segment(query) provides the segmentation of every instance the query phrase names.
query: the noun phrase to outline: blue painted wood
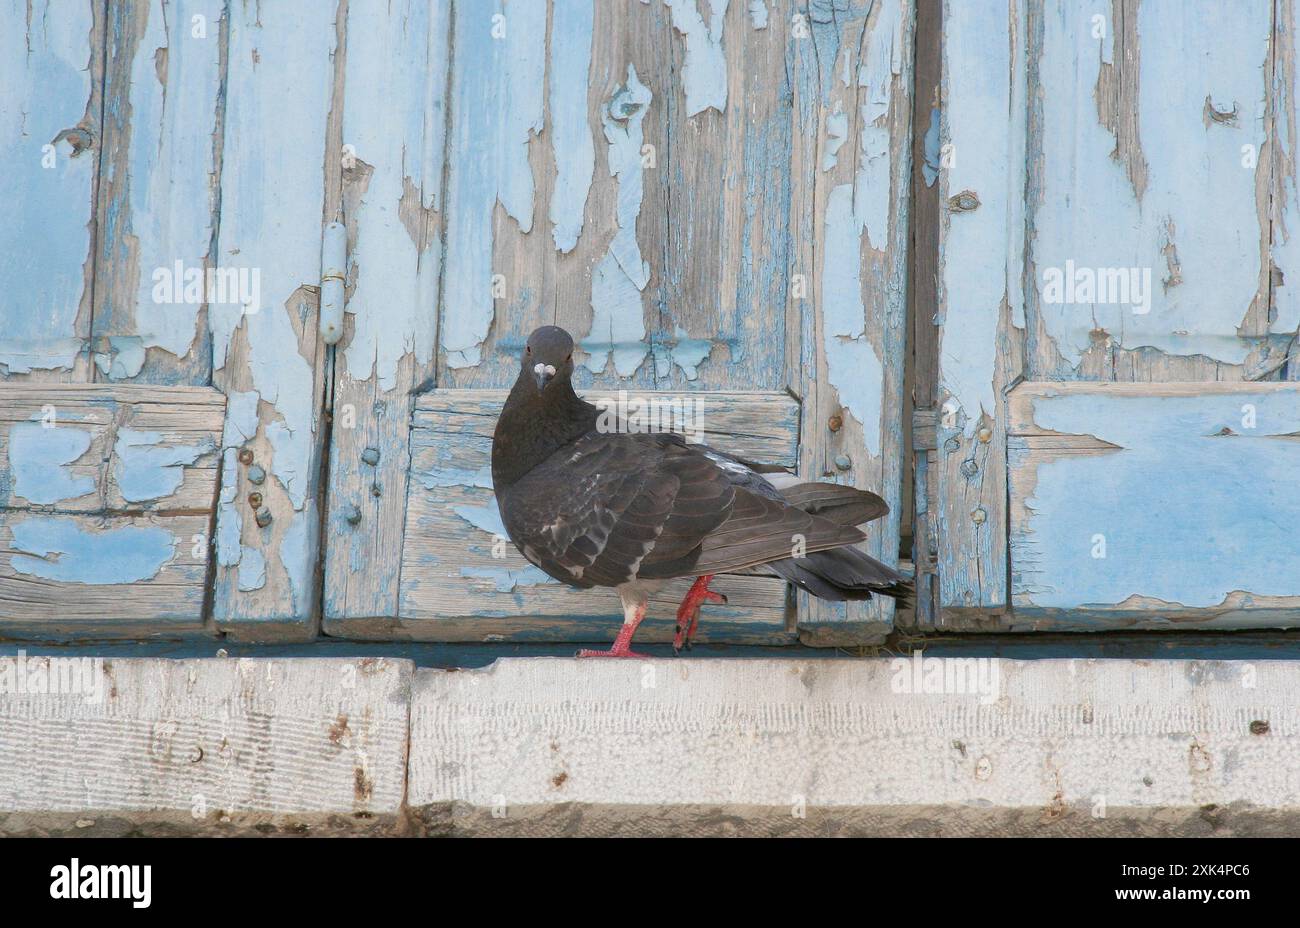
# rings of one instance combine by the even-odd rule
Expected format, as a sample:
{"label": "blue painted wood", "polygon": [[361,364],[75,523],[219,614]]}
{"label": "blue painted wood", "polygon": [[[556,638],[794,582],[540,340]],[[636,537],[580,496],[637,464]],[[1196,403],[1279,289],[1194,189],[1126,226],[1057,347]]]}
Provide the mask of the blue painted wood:
{"label": "blue painted wood", "polygon": [[5,0],[0,7],[0,160],[7,166],[0,174],[0,202],[6,203],[6,220],[0,224],[0,373],[9,378],[83,381],[90,380],[86,350],[90,333],[94,221],[94,193],[97,177],[103,51],[106,39],[101,5],[93,1]]}
{"label": "blue painted wood", "polygon": [[1012,587],[1017,623],[1051,619],[1053,627],[1158,627],[1177,622],[1224,628],[1300,623],[1300,552],[1293,537],[1300,507],[1294,484],[1300,468],[1300,384],[1034,384],[1020,385],[1011,396],[1010,462]]}

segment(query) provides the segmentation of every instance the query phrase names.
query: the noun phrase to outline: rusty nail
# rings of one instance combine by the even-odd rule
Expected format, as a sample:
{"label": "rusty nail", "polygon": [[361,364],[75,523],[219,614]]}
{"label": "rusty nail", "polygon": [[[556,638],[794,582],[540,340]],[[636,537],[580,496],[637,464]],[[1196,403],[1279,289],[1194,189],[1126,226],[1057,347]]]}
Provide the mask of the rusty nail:
{"label": "rusty nail", "polygon": [[256,512],[255,519],[256,524],[260,527],[265,527],[271,523],[272,519],[272,515],[268,509],[264,508]]}
{"label": "rusty nail", "polygon": [[239,462],[246,465],[251,464],[254,458],[253,451],[247,448],[244,448],[239,451],[238,457]]}
{"label": "rusty nail", "polygon": [[377,498],[381,496],[382,492],[381,486],[377,483],[373,483],[371,489],[372,496]]}
{"label": "rusty nail", "polygon": [[985,522],[987,517],[987,511],[982,507],[978,507],[971,513],[972,520],[977,524],[981,524]]}
{"label": "rusty nail", "polygon": [[1255,720],[1250,723],[1249,728],[1252,735],[1263,735],[1269,733],[1270,729],[1270,725],[1268,721],[1264,720]]}
{"label": "rusty nail", "polygon": [[265,479],[265,472],[263,468],[257,465],[252,465],[248,470],[247,475],[250,482],[256,485],[262,484]]}
{"label": "rusty nail", "polygon": [[988,427],[982,427],[977,431],[977,436],[982,443],[987,443],[991,440],[992,432]]}
{"label": "rusty nail", "polygon": [[345,520],[351,525],[358,525],[361,519],[361,513],[358,507],[353,504],[349,504],[344,508],[343,513]]}
{"label": "rusty nail", "polygon": [[961,465],[960,469],[962,474],[968,477],[974,477],[978,472],[978,466],[973,459],[966,459]]}
{"label": "rusty nail", "polygon": [[264,499],[260,492],[251,492],[248,496],[248,501],[251,507],[256,510],[260,508]]}
{"label": "rusty nail", "polygon": [[380,459],[380,453],[375,447],[367,447],[362,451],[361,458],[364,463],[372,466],[377,465]]}
{"label": "rusty nail", "polygon": [[842,428],[843,422],[841,415],[836,414],[829,417],[828,422],[828,428],[833,432],[837,432]]}
{"label": "rusty nail", "polygon": [[836,467],[842,471],[848,471],[852,466],[852,462],[849,456],[842,454],[836,457],[834,461]]}
{"label": "rusty nail", "polygon": [[944,446],[945,450],[950,453],[956,453],[960,448],[960,443],[958,439],[954,437],[950,437],[945,441]]}

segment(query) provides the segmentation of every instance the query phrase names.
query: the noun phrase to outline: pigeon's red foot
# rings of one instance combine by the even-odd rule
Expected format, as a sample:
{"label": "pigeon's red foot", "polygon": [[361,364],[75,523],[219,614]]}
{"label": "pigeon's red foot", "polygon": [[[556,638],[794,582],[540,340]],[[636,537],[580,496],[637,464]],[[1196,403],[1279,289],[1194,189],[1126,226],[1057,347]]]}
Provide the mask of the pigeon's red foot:
{"label": "pigeon's red foot", "polygon": [[728,601],[724,595],[708,589],[708,585],[713,578],[712,574],[699,576],[685,596],[677,611],[677,622],[673,645],[675,651],[680,651],[683,646],[690,649],[698,626],[700,606],[704,601],[724,604]]}
{"label": "pigeon's red foot", "polygon": [[636,630],[644,616],[646,606],[644,602],[634,607],[630,607],[624,624],[621,628],[610,650],[596,650],[582,649],[577,652],[576,657],[581,658],[620,658],[649,659],[649,656],[630,650],[630,644]]}

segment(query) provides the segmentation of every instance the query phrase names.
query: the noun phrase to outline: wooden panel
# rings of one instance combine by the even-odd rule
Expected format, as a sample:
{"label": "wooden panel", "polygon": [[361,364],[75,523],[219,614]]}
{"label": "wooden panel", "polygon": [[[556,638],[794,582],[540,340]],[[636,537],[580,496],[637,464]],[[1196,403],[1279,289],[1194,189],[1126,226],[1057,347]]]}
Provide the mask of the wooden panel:
{"label": "wooden panel", "polygon": [[1298,323],[1292,310],[1270,320],[1270,200],[1279,181],[1272,178],[1270,98],[1278,85],[1272,41],[1274,11],[1269,1],[1237,5],[1230,16],[1215,15],[1209,6],[1169,0],[1142,2],[1051,0],[1033,6],[1028,55],[1044,105],[1030,109],[1031,170],[1026,190],[1033,234],[1025,307],[1028,378],[1154,381],[1231,380],[1261,377],[1279,345],[1269,332],[1293,334]]}
{"label": "wooden panel", "polygon": [[1225,628],[1300,624],[1300,556],[1292,531],[1300,514],[1294,479],[1300,472],[1300,384],[1189,383],[1185,384],[1094,384],[1024,383],[1011,392],[1009,439],[1013,628],[1166,627],[1170,625]]}
{"label": "wooden panel", "polygon": [[206,388],[168,387],[141,389],[128,386],[0,384],[0,507],[76,513],[116,513],[146,510],[160,513],[211,512],[214,502],[225,399],[221,392]]}
{"label": "wooden panel", "polygon": [[[412,469],[401,567],[399,615],[368,620],[325,618],[326,632],[357,637],[399,637],[429,640],[599,640],[615,632],[623,617],[615,594],[609,590],[576,591],[549,579],[520,556],[505,536],[491,489],[490,452],[492,431],[505,396],[503,391],[453,390],[421,395],[416,405],[411,436]],[[691,409],[707,443],[769,463],[794,466],[797,455],[798,405],[785,394],[702,394],[684,398],[702,404]],[[785,583],[773,578],[727,576],[718,587],[731,598],[729,605],[711,607],[701,623],[700,640],[770,643],[788,642]],[[668,585],[652,599],[645,635],[647,641],[666,641],[673,636],[673,610],[690,583],[688,579]],[[373,567],[360,560],[350,566],[359,572]],[[649,396],[629,393],[628,403]]]}
{"label": "wooden panel", "polygon": [[[793,171],[797,199],[791,211],[807,224],[795,233],[802,239],[788,300],[800,312],[798,356],[790,358],[791,378],[804,401],[799,472],[807,479],[839,481],[870,489],[887,499],[892,515],[871,525],[864,549],[885,563],[898,564],[901,499],[903,388],[910,188],[914,7],[903,0],[850,5],[847,10],[819,4],[797,17],[797,34],[791,40],[799,98],[795,106],[795,133],[800,142]],[[799,592],[799,626],[804,644],[832,645],[881,641],[893,623],[893,601],[880,597],[865,603],[829,603]]]}
{"label": "wooden panel", "polygon": [[343,201],[349,239],[349,293],[344,335],[336,351],[324,567],[324,615],[339,618],[396,615],[410,456],[408,448],[413,388],[434,374],[443,226],[441,195],[446,127],[446,86],[449,62],[449,4],[417,0],[396,4],[353,0],[348,6],[349,41],[344,78],[343,148]]}
{"label": "wooden panel", "polygon": [[93,0],[3,0],[0,4],[0,135],[0,201],[5,204],[6,219],[0,226],[0,371],[6,378],[82,382],[91,379],[86,347],[91,325],[95,218],[94,209],[101,113],[105,27],[102,4]]}
{"label": "wooden panel", "polygon": [[[102,170],[98,201],[99,224],[93,328],[97,380],[205,384],[210,381],[212,359],[204,305],[211,299],[236,304],[248,296],[252,282],[247,272],[228,277],[208,259],[216,222],[220,107],[224,47],[223,0],[125,0],[108,5],[113,48],[108,60]],[[215,286],[206,287],[209,269]]]}
{"label": "wooden panel", "polygon": [[941,210],[939,274],[940,280],[936,453],[926,478],[934,488],[936,504],[930,511],[937,538],[939,624],[976,621],[1007,609],[1005,426],[1002,392],[1019,372],[1022,331],[1020,288],[1023,226],[1022,210],[1026,100],[1023,55],[1026,28],[1021,4],[978,4],[947,2],[943,12],[943,108],[940,137],[950,153],[950,163],[939,173]]}
{"label": "wooden panel", "polygon": [[37,638],[68,633],[120,635],[199,630],[202,624],[225,396],[211,388],[33,384],[0,384],[0,633]]}
{"label": "wooden panel", "polygon": [[783,298],[788,281],[791,102],[784,70],[792,21],[787,15],[758,16],[744,3],[602,3],[511,0],[510,4],[458,4],[453,11],[453,40],[444,305],[440,331],[440,387],[503,387],[513,380],[524,338],[538,324],[564,325],[580,343],[578,386],[773,390],[785,387]]}
{"label": "wooden panel", "polygon": [[212,331],[214,382],[228,394],[229,410],[223,442],[224,460],[217,521],[217,568],[213,611],[219,626],[232,635],[255,638],[310,637],[317,596],[322,399],[326,377],[325,352],[317,328],[328,123],[335,87],[336,10],[332,4],[289,5],[239,3],[230,11],[227,85],[221,175],[221,217],[216,261],[221,267],[247,269],[259,283],[250,305],[212,303],[207,310]]}

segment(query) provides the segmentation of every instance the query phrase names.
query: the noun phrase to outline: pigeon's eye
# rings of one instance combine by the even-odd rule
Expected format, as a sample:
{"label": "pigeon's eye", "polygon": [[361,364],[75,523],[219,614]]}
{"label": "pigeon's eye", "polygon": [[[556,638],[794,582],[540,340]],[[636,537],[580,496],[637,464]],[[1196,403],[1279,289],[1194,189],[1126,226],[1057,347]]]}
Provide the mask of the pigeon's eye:
{"label": "pigeon's eye", "polygon": [[526,354],[531,354],[531,346],[526,346]]}
{"label": "pigeon's eye", "polygon": [[572,359],[572,353],[570,353],[566,358],[566,363],[571,361]]}

